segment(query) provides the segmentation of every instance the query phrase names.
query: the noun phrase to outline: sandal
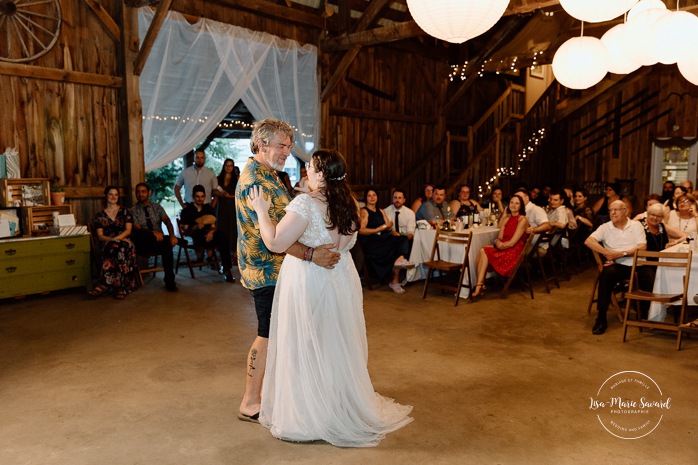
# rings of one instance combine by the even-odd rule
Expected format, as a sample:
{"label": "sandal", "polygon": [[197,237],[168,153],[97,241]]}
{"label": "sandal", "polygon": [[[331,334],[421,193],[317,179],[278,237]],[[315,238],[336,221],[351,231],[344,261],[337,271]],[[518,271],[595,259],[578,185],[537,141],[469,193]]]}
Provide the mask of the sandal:
{"label": "sandal", "polygon": [[[485,293],[486,288],[484,284],[485,283],[478,283],[474,288],[472,293],[471,294],[471,298],[475,299],[484,295]],[[475,292],[479,290],[479,292]]]}
{"label": "sandal", "polygon": [[690,322],[686,323],[680,326],[691,328],[698,328],[698,319]]}
{"label": "sandal", "polygon": [[411,262],[405,259],[401,259],[397,261],[396,261],[393,266],[394,268],[409,269],[413,268],[417,265],[413,262]]}
{"label": "sandal", "polygon": [[126,296],[126,293],[123,291],[118,291],[114,296],[115,299],[120,300],[124,300]]}
{"label": "sandal", "polygon": [[90,291],[88,293],[89,296],[96,297],[100,296],[106,292],[108,291],[108,287],[103,285],[99,285],[95,287]]}
{"label": "sandal", "polygon": [[389,288],[390,286],[391,290],[397,294],[401,294],[405,293],[405,291],[399,283],[395,284],[391,283],[389,283]]}

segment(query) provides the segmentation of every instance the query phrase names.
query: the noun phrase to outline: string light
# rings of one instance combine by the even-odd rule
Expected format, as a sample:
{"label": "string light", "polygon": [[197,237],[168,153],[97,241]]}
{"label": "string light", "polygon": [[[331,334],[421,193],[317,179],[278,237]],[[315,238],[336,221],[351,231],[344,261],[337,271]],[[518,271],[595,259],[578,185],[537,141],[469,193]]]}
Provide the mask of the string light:
{"label": "string light", "polygon": [[[147,120],[164,121],[175,121],[181,123],[197,122],[203,124],[207,122],[208,117],[197,118],[174,116],[160,116],[156,115],[148,117],[144,115],[142,118],[143,121]],[[243,121],[236,120],[228,122],[220,122],[217,126],[218,128],[227,129],[241,128],[250,130],[253,128],[253,124]],[[306,138],[310,138],[314,135],[302,132],[296,127],[294,125],[290,125],[295,132]]]}
{"label": "string light", "polygon": [[469,61],[465,61],[462,65],[454,64],[456,65],[450,65],[451,67],[451,71],[448,77],[450,81],[453,81],[454,77],[460,77],[461,80],[465,80],[467,78],[465,75],[465,71],[467,67]]}

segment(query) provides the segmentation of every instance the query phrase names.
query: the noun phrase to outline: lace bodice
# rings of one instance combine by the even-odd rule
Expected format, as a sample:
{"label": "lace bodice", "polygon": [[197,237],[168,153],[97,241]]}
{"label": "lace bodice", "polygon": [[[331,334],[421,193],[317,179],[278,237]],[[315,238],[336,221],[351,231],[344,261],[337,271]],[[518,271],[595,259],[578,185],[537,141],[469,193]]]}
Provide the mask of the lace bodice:
{"label": "lace bodice", "polygon": [[[336,230],[331,231],[327,229],[327,225],[325,220],[326,214],[326,204],[321,200],[315,198],[308,194],[301,194],[293,199],[290,204],[286,207],[286,212],[293,212],[301,216],[307,220],[309,224],[302,236],[299,238],[299,242],[310,247],[316,247],[320,245],[331,243],[339,244],[339,236]],[[353,246],[356,240],[356,233],[354,233],[350,242],[338,251],[343,252],[349,251]]]}

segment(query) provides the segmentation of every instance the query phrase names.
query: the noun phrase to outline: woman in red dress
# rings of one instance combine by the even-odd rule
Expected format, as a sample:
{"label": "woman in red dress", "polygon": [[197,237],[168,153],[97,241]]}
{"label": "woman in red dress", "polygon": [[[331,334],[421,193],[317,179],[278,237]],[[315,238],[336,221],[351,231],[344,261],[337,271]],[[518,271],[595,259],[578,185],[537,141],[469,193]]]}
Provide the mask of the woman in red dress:
{"label": "woman in red dress", "polygon": [[526,242],[527,236],[525,231],[529,224],[523,212],[523,199],[515,194],[510,201],[505,215],[499,221],[499,233],[492,246],[484,247],[479,251],[476,264],[477,272],[477,283],[472,294],[472,299],[481,296],[485,289],[484,282],[486,273],[489,267],[501,275],[506,277],[510,276]]}

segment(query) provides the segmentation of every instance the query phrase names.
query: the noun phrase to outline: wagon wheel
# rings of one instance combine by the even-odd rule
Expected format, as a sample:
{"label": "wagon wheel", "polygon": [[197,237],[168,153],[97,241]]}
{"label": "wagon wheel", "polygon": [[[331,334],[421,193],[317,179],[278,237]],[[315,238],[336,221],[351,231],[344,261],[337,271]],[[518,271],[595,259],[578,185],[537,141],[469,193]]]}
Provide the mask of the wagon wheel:
{"label": "wagon wheel", "polygon": [[0,0],[0,61],[15,62],[27,62],[40,57],[48,52],[57,42],[62,21],[59,0]]}

